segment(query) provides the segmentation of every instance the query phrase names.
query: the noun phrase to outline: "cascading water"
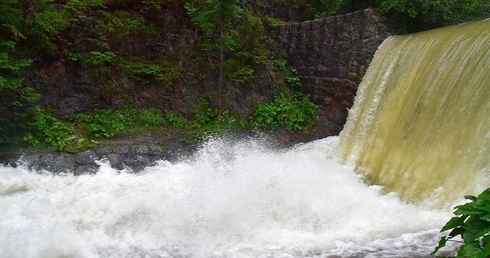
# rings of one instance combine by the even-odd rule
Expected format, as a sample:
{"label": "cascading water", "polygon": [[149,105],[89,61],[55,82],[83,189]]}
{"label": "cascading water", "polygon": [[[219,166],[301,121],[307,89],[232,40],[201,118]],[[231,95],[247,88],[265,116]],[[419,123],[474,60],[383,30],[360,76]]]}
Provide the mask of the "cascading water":
{"label": "cascading water", "polygon": [[193,158],[172,164],[164,161],[137,174],[114,170],[103,162],[97,174],[76,176],[33,173],[22,167],[13,168],[7,167],[0,168],[0,257],[246,257],[339,257],[401,257],[420,257],[428,254],[437,243],[438,229],[449,217],[450,213],[401,202],[396,196],[379,194],[377,187],[369,187],[350,169],[330,158],[338,141],[337,136],[282,151],[272,151],[259,142],[252,140],[232,143],[216,139],[208,141]]}
{"label": "cascading water", "polygon": [[[428,257],[438,241],[440,228],[451,216],[451,208],[436,209],[423,202],[416,204],[404,202],[395,193],[381,194],[382,186],[370,185],[349,166],[342,165],[334,159],[340,137],[331,137],[285,150],[273,150],[260,140],[231,141],[222,139],[209,139],[195,155],[174,163],[163,161],[137,174],[112,169],[103,160],[97,174],[76,176],[69,174],[36,173],[21,165],[17,167],[0,167],[0,257],[339,257]],[[382,141],[369,134],[382,129],[389,132],[394,129],[373,127],[374,120],[381,119],[374,112],[382,107],[363,107],[364,99],[371,99],[375,102],[393,102],[386,92],[397,89],[369,91],[364,82],[340,144],[340,155],[364,172],[364,164],[358,165],[354,161],[369,154],[358,140]],[[435,114],[440,120],[450,112],[462,112],[472,117],[474,112],[488,113],[488,83],[486,90],[478,91],[470,105],[483,107],[483,112],[477,108],[461,107]],[[423,120],[424,101],[439,102],[451,93],[448,88],[439,96],[415,97],[414,120]],[[467,73],[472,74],[480,67],[488,67],[488,54],[475,64]],[[433,145],[439,138],[427,140],[423,150],[431,153],[440,151]],[[393,162],[408,154],[393,150],[400,157],[390,158],[387,166],[407,170]],[[488,143],[488,127],[487,134],[477,141],[467,137],[461,140],[473,144]],[[388,78],[402,64],[385,64]],[[407,137],[419,130],[409,123],[401,122],[407,124]],[[368,81],[374,81],[373,74],[382,64],[368,70]],[[477,181],[485,185],[487,181],[477,180],[477,176],[466,174],[473,179],[468,184],[477,185]],[[385,52],[396,39],[389,39],[379,51]],[[357,124],[353,120],[363,111],[369,114]],[[462,147],[451,158],[464,154],[469,150]],[[489,76],[484,75],[469,75],[476,81]],[[441,77],[446,66],[432,72]],[[445,249],[448,254],[453,253],[456,246],[451,245]],[[467,122],[459,127],[477,130]],[[435,127],[427,127],[431,133],[439,134]],[[488,37],[482,41],[488,52]],[[489,164],[475,163],[486,170]],[[378,54],[372,63],[376,64],[382,54]],[[449,147],[457,143],[443,141]],[[404,77],[421,77],[411,73]],[[412,180],[409,176],[398,181]],[[426,88],[440,88],[433,84]],[[414,156],[405,156],[412,162]],[[406,91],[408,86],[398,90]],[[362,137],[354,135],[358,131]],[[418,59],[411,62],[424,62]]]}
{"label": "cascading water", "polygon": [[490,186],[490,20],[485,20],[415,34],[388,38],[378,50],[360,86],[354,107],[349,112],[349,119],[341,133],[338,155],[342,161],[353,166],[372,183],[385,186],[387,192],[396,192],[404,198],[412,202],[427,201],[438,207],[451,205],[454,200],[466,194],[477,194]]}

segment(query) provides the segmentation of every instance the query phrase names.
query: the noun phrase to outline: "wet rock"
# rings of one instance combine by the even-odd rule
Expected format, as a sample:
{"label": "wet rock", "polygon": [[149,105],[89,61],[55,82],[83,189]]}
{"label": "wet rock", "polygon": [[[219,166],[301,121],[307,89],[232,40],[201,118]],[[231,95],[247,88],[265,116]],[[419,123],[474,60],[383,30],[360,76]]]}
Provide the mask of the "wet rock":
{"label": "wet rock", "polygon": [[144,154],[148,155],[150,152],[149,148],[147,147],[149,146],[143,145],[136,145],[138,146],[133,146],[131,149],[132,153],[140,154]]}
{"label": "wet rock", "polygon": [[79,153],[75,154],[75,159],[78,164],[83,165],[90,165],[95,164],[95,160],[99,158],[98,157],[94,150],[87,150],[86,151]]}
{"label": "wet rock", "polygon": [[158,156],[162,156],[164,153],[164,149],[160,146],[152,144],[148,146],[150,147],[149,148],[151,155]]}
{"label": "wet rock", "polygon": [[73,157],[73,155],[64,153],[63,154],[59,154],[58,156],[54,158],[53,163],[53,169],[57,172],[69,171],[73,171],[75,168],[75,160]]}
{"label": "wet rock", "polygon": [[89,174],[93,174],[97,172],[99,168],[99,166],[94,164],[95,165],[86,165],[78,166],[76,170],[74,172],[75,175]]}
{"label": "wet rock", "polygon": [[133,172],[139,172],[143,170],[143,169],[151,164],[151,160],[148,155],[135,154],[137,155],[132,155],[132,156],[125,159],[124,158],[123,164],[133,170]]}
{"label": "wet rock", "polygon": [[120,145],[122,146],[116,146],[114,149],[114,153],[121,154],[126,154],[130,152],[130,147],[125,145]]}
{"label": "wet rock", "polygon": [[121,155],[117,154],[109,153],[111,154],[107,154],[106,157],[108,160],[111,166],[117,169],[123,169],[123,157],[122,159]]}
{"label": "wet rock", "polygon": [[97,155],[101,156],[104,155],[114,152],[113,151],[111,146],[103,146],[99,148],[95,151]]}

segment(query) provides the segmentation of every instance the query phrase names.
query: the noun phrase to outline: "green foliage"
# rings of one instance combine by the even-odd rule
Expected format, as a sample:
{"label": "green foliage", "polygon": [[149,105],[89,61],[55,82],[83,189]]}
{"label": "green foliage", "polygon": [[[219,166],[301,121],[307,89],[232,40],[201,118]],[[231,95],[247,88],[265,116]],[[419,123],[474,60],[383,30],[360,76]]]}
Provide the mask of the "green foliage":
{"label": "green foliage", "polygon": [[[64,13],[59,11],[51,0],[19,0],[17,1],[2,1],[1,5],[5,5],[0,8],[10,5],[11,11],[14,11],[13,14],[9,14],[8,24],[15,28],[24,36],[22,42],[23,45],[27,46],[26,50],[33,54],[40,55],[44,54],[51,55],[57,52],[56,45],[53,39],[69,26],[69,22]],[[19,15],[19,17],[13,18],[12,15]]]}
{"label": "green foliage", "polygon": [[282,25],[286,24],[286,22],[274,17],[266,16],[265,15],[262,19],[265,24],[270,25]]}
{"label": "green foliage", "polygon": [[399,25],[409,31],[415,31],[424,30],[447,25],[464,22],[464,21],[487,18],[490,8],[490,3],[486,0],[442,0],[438,1],[428,0],[415,0],[411,1],[395,0],[385,0],[380,3],[379,8],[383,13],[389,14],[397,20]]}
{"label": "green foliage", "polygon": [[94,68],[95,75],[99,77],[104,78],[104,76],[108,76],[110,74],[110,70],[109,66],[114,63],[117,57],[117,54],[113,52],[109,51],[102,52],[96,51],[91,51],[89,56],[88,57],[84,59],[84,62],[88,64],[92,67]]}
{"label": "green foliage", "polygon": [[373,8],[392,18],[396,22],[397,30],[401,32],[408,33],[420,31],[449,25],[488,18],[488,13],[490,13],[490,2],[487,0],[416,0],[409,1],[403,0],[368,0],[364,1],[350,0],[343,0],[341,7],[344,13],[369,8]]}
{"label": "green foliage", "polygon": [[293,87],[292,88],[297,90],[302,88],[302,84],[300,79],[301,78],[297,77],[298,73],[296,69],[295,68],[291,68],[290,70],[292,74],[292,76],[289,76],[285,78],[285,79],[289,86]]}
{"label": "green foliage", "polygon": [[155,109],[148,109],[144,111],[138,116],[137,117],[137,124],[147,127],[152,127],[163,126],[166,122],[162,115]]}
{"label": "green foliage", "polygon": [[253,81],[253,80],[259,76],[258,71],[265,69],[265,64],[267,64],[270,53],[268,49],[266,49],[266,44],[269,40],[266,36],[265,30],[261,20],[247,12],[246,11],[244,16],[237,19],[237,26],[231,30],[225,40],[225,44],[228,50],[224,65],[226,75],[236,83],[239,84]]}
{"label": "green foliage", "polygon": [[67,55],[67,59],[74,62],[80,62],[84,61],[84,59],[81,53],[77,53],[69,52]]}
{"label": "green foliage", "polygon": [[272,65],[276,67],[281,71],[285,71],[287,66],[287,62],[288,61],[280,59],[282,60],[274,60],[272,61]]}
{"label": "green foliage", "polygon": [[208,33],[215,34],[223,34],[222,32],[226,30],[231,26],[231,22],[237,15],[243,11],[238,5],[236,5],[234,0],[197,0],[193,1],[190,1],[185,4],[185,8],[187,13],[191,18],[192,22],[201,28]]}
{"label": "green foliage", "polygon": [[299,78],[294,76],[290,76],[292,77],[286,77],[285,79],[288,84],[293,88],[300,89],[302,86],[302,84]]}
{"label": "green foliage", "polygon": [[292,4],[294,9],[302,15],[302,20],[309,20],[316,19],[336,14],[339,10],[342,4],[342,0],[319,0],[315,1],[303,0],[285,0]]}
{"label": "green foliage", "polygon": [[223,85],[225,56],[226,46],[225,42],[231,28],[233,19],[235,19],[243,10],[236,4],[234,0],[195,0],[185,4],[185,8],[193,23],[202,28],[212,42],[216,42],[219,49],[219,63],[218,96],[218,114],[221,115],[222,105],[222,93]]}
{"label": "green foliage", "polygon": [[109,51],[101,52],[97,51],[93,51],[89,53],[91,54],[90,55],[86,60],[87,63],[94,66],[101,66],[111,64],[117,56],[116,53]]}
{"label": "green foliage", "polygon": [[37,107],[36,107],[33,116],[33,121],[27,124],[26,132],[23,139],[32,146],[36,146],[36,147],[48,145],[54,147],[59,151],[74,152],[84,149],[88,147],[92,147],[96,145],[96,141],[90,141],[84,138],[77,137],[73,125],[65,123],[61,121],[53,115]]}
{"label": "green foliage", "polygon": [[109,109],[105,110],[101,110],[96,113],[92,115],[78,114],[73,119],[75,123],[83,126],[88,134],[92,137],[99,138],[111,138],[125,133],[125,130],[129,128],[134,125],[135,121],[136,113],[130,110],[112,110]]}
{"label": "green foliage", "polygon": [[105,9],[104,0],[70,0],[63,6],[64,10],[68,13],[68,15],[73,22],[77,22],[83,19],[87,18],[87,15],[91,9]]}
{"label": "green foliage", "polygon": [[288,86],[290,86],[294,91],[298,91],[302,89],[303,87],[300,79],[298,76],[298,71],[293,67],[288,68],[288,65],[286,60],[278,59],[280,60],[274,60],[270,63],[281,72],[279,73],[284,75],[284,80]]}
{"label": "green foliage", "polygon": [[210,107],[206,107],[202,112],[198,112],[196,115],[196,121],[198,125],[204,127],[212,125],[218,118],[218,110]]}
{"label": "green foliage", "polygon": [[142,37],[146,36],[157,37],[156,32],[157,28],[143,18],[128,12],[120,11],[113,12],[103,11],[99,11],[97,20],[95,23],[95,28],[97,32],[99,41],[106,42],[115,42],[127,39],[128,36]]}
{"label": "green foliage", "polygon": [[194,129],[194,125],[186,119],[183,117],[173,112],[168,112],[165,117],[168,124],[169,125],[173,128],[176,129],[185,129],[190,130]]}
{"label": "green foliage", "polygon": [[15,47],[16,43],[11,41],[4,42],[0,42],[0,84],[0,89],[10,88],[14,88],[19,87],[19,83],[7,83],[8,78],[19,78],[24,68],[28,67],[32,64],[32,60],[28,60],[18,59],[13,58],[11,54],[15,51]]}
{"label": "green foliage", "polygon": [[451,230],[448,236],[442,237],[438,245],[435,249],[432,255],[436,254],[440,249],[446,245],[447,241],[459,236],[463,239],[463,244],[459,249],[457,257],[460,258],[485,258],[490,257],[490,188],[486,188],[478,197],[472,196],[465,196],[465,199],[469,200],[469,202],[463,205],[456,206],[454,213],[456,216],[450,219],[442,229],[441,232]]}
{"label": "green foliage", "polygon": [[170,65],[163,66],[156,64],[132,63],[128,63],[123,65],[129,74],[129,76],[138,81],[144,83],[148,84],[153,83],[157,83],[165,87],[171,86],[173,82],[180,74],[182,70],[180,68]]}
{"label": "green foliage", "polygon": [[288,131],[296,131],[301,129],[302,125],[314,122],[317,109],[317,106],[309,100],[306,96],[299,94],[293,97],[288,97],[285,93],[281,93],[269,104],[261,104],[257,109],[251,118],[251,122],[260,128],[268,128],[275,130],[284,125]]}
{"label": "green foliage", "polygon": [[34,102],[39,98],[39,94],[32,88],[22,84],[23,79],[22,74],[23,70],[32,64],[32,60],[14,58],[12,54],[15,50],[15,43],[11,41],[0,42],[0,128],[0,145],[7,145],[11,143],[12,138],[16,136],[22,129],[22,124],[32,118],[33,106]]}

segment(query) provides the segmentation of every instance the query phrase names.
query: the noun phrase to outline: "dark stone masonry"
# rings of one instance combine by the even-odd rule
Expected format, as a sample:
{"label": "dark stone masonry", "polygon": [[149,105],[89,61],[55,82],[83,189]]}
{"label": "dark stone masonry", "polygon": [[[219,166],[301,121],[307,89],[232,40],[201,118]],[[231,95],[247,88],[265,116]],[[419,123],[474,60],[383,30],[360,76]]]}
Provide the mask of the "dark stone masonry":
{"label": "dark stone masonry", "polygon": [[273,37],[280,43],[281,49],[285,51],[289,57],[289,61],[298,71],[298,75],[309,98],[319,106],[319,125],[330,135],[338,134],[342,129],[347,117],[348,109],[352,106],[358,86],[367,68],[379,46],[386,38],[392,35],[385,19],[373,10],[367,10],[305,22],[276,26],[271,29]]}

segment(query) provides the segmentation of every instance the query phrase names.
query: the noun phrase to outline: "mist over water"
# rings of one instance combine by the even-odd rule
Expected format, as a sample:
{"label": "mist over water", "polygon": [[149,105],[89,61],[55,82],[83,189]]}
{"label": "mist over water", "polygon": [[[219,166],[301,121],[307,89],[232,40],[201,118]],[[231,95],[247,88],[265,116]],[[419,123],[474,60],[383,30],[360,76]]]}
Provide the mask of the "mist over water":
{"label": "mist over water", "polygon": [[[341,165],[333,157],[339,137],[331,137],[283,150],[273,150],[264,141],[255,139],[240,141],[221,139],[209,139],[195,155],[174,163],[162,161],[138,174],[115,170],[102,160],[98,174],[75,176],[71,174],[34,173],[23,167],[0,167],[0,257],[403,257],[427,257],[437,243],[440,229],[451,216],[451,210],[434,210],[423,204],[415,205],[403,202],[392,194],[380,194],[381,187],[367,185],[351,168]],[[447,252],[452,252],[455,247],[450,245]]]}

